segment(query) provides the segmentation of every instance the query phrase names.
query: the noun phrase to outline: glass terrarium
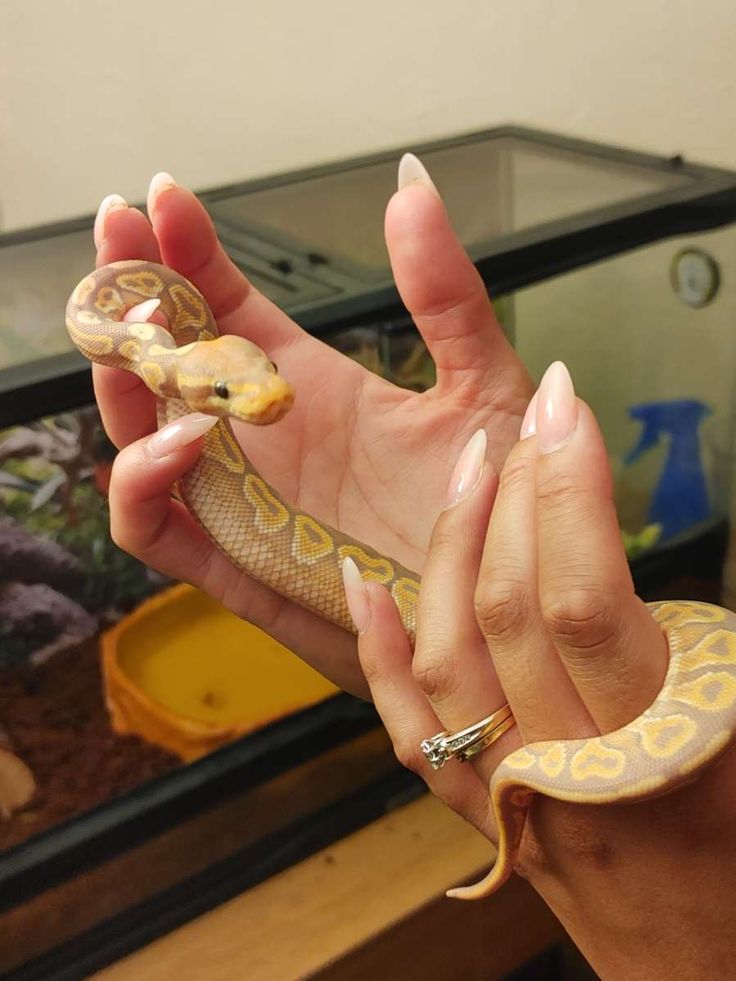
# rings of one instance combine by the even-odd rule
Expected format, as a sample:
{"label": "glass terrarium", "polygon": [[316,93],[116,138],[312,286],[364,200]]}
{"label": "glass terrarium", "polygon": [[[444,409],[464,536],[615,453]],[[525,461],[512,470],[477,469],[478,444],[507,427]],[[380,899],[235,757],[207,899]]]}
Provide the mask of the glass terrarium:
{"label": "glass terrarium", "polygon": [[[109,538],[106,494],[114,451],[103,434],[93,405],[89,367],[71,347],[62,320],[67,295],[93,264],[92,218],[0,236],[0,762],[12,769],[15,791],[0,804],[0,969],[38,978],[49,964],[90,971],[277,870],[420,791],[417,780],[399,770],[373,710],[305,673],[294,657],[181,585],[174,584],[119,551]],[[550,361],[562,357],[601,421],[612,461],[621,526],[640,590],[650,597],[674,593],[718,597],[729,528],[734,431],[736,212],[736,175],[675,158],[665,159],[506,126],[416,148],[446,201],[451,219],[487,284],[503,328],[537,379]],[[384,207],[394,187],[399,151],[202,193],[229,254],[257,286],[309,330],[384,377],[417,391],[433,384],[432,363],[392,284],[382,229]],[[213,649],[221,653],[218,680],[202,670]],[[228,695],[252,688],[261,692],[256,705]]]}

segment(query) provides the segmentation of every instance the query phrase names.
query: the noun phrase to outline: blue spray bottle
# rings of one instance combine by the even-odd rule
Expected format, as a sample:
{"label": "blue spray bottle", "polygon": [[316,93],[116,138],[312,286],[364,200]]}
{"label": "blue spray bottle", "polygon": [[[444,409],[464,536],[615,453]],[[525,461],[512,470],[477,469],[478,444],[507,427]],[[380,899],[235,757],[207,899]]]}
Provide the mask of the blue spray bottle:
{"label": "blue spray bottle", "polygon": [[707,519],[711,512],[705,476],[702,464],[699,434],[700,422],[713,411],[702,402],[692,399],[684,399],[636,405],[628,409],[631,417],[641,421],[644,427],[637,445],[627,454],[624,463],[630,464],[659,444],[660,440],[669,437],[669,449],[662,473],[651,502],[647,522],[661,526],[663,539],[670,538]]}

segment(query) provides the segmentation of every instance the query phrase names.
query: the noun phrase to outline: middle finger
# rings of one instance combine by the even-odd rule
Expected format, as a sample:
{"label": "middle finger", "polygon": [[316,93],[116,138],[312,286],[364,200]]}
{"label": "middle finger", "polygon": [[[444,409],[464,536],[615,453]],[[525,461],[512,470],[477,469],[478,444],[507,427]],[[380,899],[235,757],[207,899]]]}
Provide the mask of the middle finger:
{"label": "middle finger", "polygon": [[502,472],[486,539],[476,595],[476,612],[502,685],[517,721],[521,735],[526,742],[555,738],[576,738],[586,734],[595,735],[597,731],[546,632],[539,607],[536,496],[536,469],[538,454],[535,438],[522,439],[510,453]]}

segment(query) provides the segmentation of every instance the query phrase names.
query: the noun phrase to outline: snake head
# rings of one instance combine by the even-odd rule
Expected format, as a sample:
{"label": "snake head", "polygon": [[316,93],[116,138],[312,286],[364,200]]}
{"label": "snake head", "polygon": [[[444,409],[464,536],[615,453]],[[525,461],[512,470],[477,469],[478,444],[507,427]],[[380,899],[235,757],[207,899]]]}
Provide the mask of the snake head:
{"label": "snake head", "polygon": [[250,341],[234,335],[223,335],[215,339],[194,343],[181,360],[178,372],[179,385],[182,398],[192,410],[222,417],[229,417],[253,424],[263,425],[278,421],[291,407],[294,400],[293,390],[277,372],[276,367],[262,350]]}

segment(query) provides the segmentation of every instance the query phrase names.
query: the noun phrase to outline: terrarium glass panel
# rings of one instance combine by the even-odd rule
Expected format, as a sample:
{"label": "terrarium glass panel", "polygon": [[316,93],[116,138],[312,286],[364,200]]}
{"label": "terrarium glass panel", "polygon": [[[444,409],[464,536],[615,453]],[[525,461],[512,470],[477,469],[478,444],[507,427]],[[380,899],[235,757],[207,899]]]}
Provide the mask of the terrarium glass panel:
{"label": "terrarium glass panel", "polygon": [[[579,393],[592,406],[602,427],[611,460],[620,520],[628,535],[651,545],[666,544],[701,531],[703,526],[728,516],[734,459],[736,368],[736,289],[729,271],[736,267],[736,228],[656,243],[524,289],[515,294],[515,338],[519,354],[537,379],[553,359],[566,360]],[[676,277],[684,254],[697,255],[714,280],[683,285]]]}
{"label": "terrarium glass panel", "polygon": [[[536,225],[692,183],[693,179],[684,173],[657,170],[510,137],[501,137],[426,151],[421,156],[441,192],[455,229],[466,247],[474,251],[491,240]],[[390,272],[383,234],[383,219],[386,203],[396,187],[397,158],[381,162],[348,167],[343,171],[225,197],[209,206],[213,216],[227,228],[249,228],[264,238],[274,237],[305,251],[312,251],[360,267],[362,272],[383,280]]]}

